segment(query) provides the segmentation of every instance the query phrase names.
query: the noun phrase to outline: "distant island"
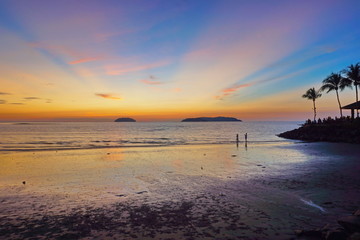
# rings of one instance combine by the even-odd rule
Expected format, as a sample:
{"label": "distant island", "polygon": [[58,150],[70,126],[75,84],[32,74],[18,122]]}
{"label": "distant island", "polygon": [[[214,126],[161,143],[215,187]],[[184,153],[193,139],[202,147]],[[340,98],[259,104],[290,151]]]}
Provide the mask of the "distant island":
{"label": "distant island", "polygon": [[189,118],[184,119],[180,122],[241,122],[243,121],[236,118],[230,117],[222,117],[218,116],[220,117],[207,117]]}
{"label": "distant island", "polygon": [[136,122],[136,120],[132,118],[119,118],[114,121],[115,122]]}

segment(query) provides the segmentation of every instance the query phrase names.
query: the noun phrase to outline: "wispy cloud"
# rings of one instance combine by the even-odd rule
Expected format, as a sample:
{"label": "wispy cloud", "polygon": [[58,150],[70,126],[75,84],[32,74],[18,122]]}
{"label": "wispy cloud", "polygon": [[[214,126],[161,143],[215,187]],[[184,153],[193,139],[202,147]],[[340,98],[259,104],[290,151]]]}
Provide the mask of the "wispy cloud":
{"label": "wispy cloud", "polygon": [[95,93],[95,95],[103,98],[117,100],[122,100],[122,98],[112,95],[114,94],[99,93]]}
{"label": "wispy cloud", "polygon": [[6,104],[7,101],[5,100],[0,100],[0,104]]}
{"label": "wispy cloud", "polygon": [[101,59],[103,58],[97,57],[90,57],[86,58],[83,58],[69,62],[69,64],[77,64],[89,62],[96,61]]}
{"label": "wispy cloud", "polygon": [[171,90],[171,91],[176,92],[181,92],[183,90],[180,88],[174,88],[172,89]]}
{"label": "wispy cloud", "polygon": [[134,28],[133,30],[116,31],[112,32],[102,33],[96,33],[95,36],[95,40],[99,42],[106,41],[110,39],[110,38],[117,37],[121,35],[127,34],[135,32]]}
{"label": "wispy cloud", "polygon": [[11,95],[11,93],[4,92],[0,92],[0,95]]}
{"label": "wispy cloud", "polygon": [[249,83],[245,84],[241,84],[230,87],[222,90],[220,95],[215,96],[214,98],[220,100],[221,100],[225,97],[230,95],[234,93],[240,89],[252,86],[254,84],[252,83]]}
{"label": "wispy cloud", "polygon": [[42,100],[46,102],[44,103],[52,103],[52,99],[47,99],[36,97],[24,97],[23,99],[27,101],[38,100]]}
{"label": "wispy cloud", "polygon": [[153,63],[140,65],[113,65],[105,66],[105,73],[108,75],[124,75],[128,73],[146,70],[161,67],[170,64],[170,61],[166,60],[162,61],[161,61]]}
{"label": "wispy cloud", "polygon": [[140,82],[150,85],[158,85],[163,84],[163,82],[154,80],[158,78],[153,75],[150,75],[148,79],[145,79],[139,80]]}
{"label": "wispy cloud", "polygon": [[24,105],[24,103],[11,103],[9,104],[16,105]]}
{"label": "wispy cloud", "polygon": [[25,97],[22,99],[27,100],[39,100],[42,98],[34,97]]}
{"label": "wispy cloud", "polygon": [[143,80],[139,80],[142,82],[149,85],[158,85],[163,84],[163,83],[159,81],[155,81],[146,79],[141,79]]}
{"label": "wispy cloud", "polygon": [[205,58],[210,58],[208,57],[212,56],[210,55],[215,53],[213,49],[207,48],[209,49],[202,49],[194,50],[190,52],[186,53],[185,57],[184,55],[184,60],[189,61],[198,61]]}
{"label": "wispy cloud", "polygon": [[28,44],[29,46],[34,48],[43,49],[51,52],[57,55],[64,55],[72,57],[77,58],[82,55],[78,52],[74,50],[64,46],[56,45],[49,44],[41,42],[32,42]]}
{"label": "wispy cloud", "polygon": [[55,55],[60,55],[64,56],[68,58],[77,59],[69,62],[67,63],[72,65],[77,64],[95,61],[102,59],[104,58],[102,57],[87,57],[87,55],[91,55],[90,54],[83,51],[80,51],[72,49],[68,47],[58,45],[54,45],[38,42],[33,42],[28,45],[34,48],[43,49],[50,52]]}

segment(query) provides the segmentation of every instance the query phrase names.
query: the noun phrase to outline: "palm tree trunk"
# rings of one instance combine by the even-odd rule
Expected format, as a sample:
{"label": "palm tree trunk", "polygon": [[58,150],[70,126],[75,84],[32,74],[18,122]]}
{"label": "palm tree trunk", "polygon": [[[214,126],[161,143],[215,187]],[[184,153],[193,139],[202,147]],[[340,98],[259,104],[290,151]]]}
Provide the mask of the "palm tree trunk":
{"label": "palm tree trunk", "polygon": [[314,116],[314,122],[316,122],[316,113],[315,100],[313,100],[313,104]]}
{"label": "palm tree trunk", "polygon": [[336,90],[337,99],[339,106],[341,118],[343,117],[341,105],[339,98],[338,90]]}
{"label": "palm tree trunk", "polygon": [[[356,102],[358,102],[358,87],[357,89],[358,85],[355,85],[356,95]],[[357,117],[359,117],[359,111],[357,108]]]}

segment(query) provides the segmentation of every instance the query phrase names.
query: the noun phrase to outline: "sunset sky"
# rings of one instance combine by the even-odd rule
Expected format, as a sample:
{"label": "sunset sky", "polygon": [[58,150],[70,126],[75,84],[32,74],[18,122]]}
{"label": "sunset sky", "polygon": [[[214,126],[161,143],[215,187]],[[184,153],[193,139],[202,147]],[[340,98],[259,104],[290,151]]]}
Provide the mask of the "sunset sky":
{"label": "sunset sky", "polygon": [[[338,72],[350,65],[360,61],[360,1],[356,0],[217,0],[166,0],[162,1],[150,0],[78,1],[70,0],[53,1],[45,0],[1,0],[0,8],[0,121],[53,121],[88,120],[111,121],[118,117],[132,117],[140,121],[176,121],[185,117],[204,116],[231,116],[246,120],[303,120],[312,117],[312,103],[300,97],[310,87],[320,88],[322,80],[332,72]],[[319,117],[339,115],[335,94],[331,92],[318,100]],[[355,91],[350,89],[341,93],[340,97],[344,106],[355,101]]]}

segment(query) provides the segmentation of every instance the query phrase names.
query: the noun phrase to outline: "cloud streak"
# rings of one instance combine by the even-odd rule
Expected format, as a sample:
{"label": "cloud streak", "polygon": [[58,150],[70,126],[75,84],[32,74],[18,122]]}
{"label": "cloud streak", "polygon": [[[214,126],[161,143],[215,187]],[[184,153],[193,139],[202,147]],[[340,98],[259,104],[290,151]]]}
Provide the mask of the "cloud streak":
{"label": "cloud streak", "polygon": [[108,75],[125,75],[132,72],[136,72],[151,69],[165,66],[170,64],[170,61],[164,60],[165,61],[161,61],[153,63],[133,66],[125,65],[113,65],[105,66],[105,73]]}
{"label": "cloud streak", "polygon": [[254,84],[252,83],[248,83],[246,84],[242,84],[236,85],[232,87],[227,88],[222,90],[220,95],[215,96],[214,98],[218,100],[223,100],[223,98],[231,95],[240,89],[252,86]]}
{"label": "cloud streak", "polygon": [[7,101],[5,100],[0,100],[0,104],[6,104]]}
{"label": "cloud streak", "polygon": [[91,62],[96,61],[102,59],[99,57],[90,57],[86,58],[83,58],[69,62],[68,63],[72,65],[77,64]]}
{"label": "cloud streak", "polygon": [[4,92],[0,92],[0,95],[11,95],[11,93]]}
{"label": "cloud streak", "polygon": [[22,99],[27,100],[39,100],[42,98],[34,97],[25,97]]}
{"label": "cloud streak", "polygon": [[163,84],[163,83],[159,81],[156,81],[144,79],[139,81],[142,81],[140,82],[150,85],[158,85]]}
{"label": "cloud streak", "polygon": [[114,94],[100,93],[95,93],[96,96],[101,97],[107,99],[118,100],[122,100],[122,98],[112,95]]}

